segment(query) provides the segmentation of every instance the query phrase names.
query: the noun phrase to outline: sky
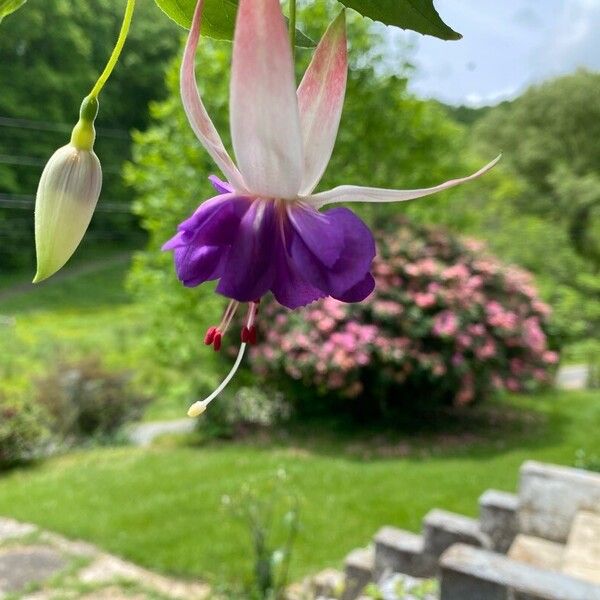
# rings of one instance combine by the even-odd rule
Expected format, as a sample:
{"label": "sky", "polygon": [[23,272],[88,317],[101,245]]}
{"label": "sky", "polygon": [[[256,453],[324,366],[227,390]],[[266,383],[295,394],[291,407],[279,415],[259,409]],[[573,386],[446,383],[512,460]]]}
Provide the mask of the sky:
{"label": "sky", "polygon": [[410,88],[421,97],[432,97],[451,104],[465,104],[473,106],[496,104],[502,100],[515,97],[531,84],[584,67],[600,71],[600,0],[434,0],[435,6],[445,22],[464,35],[463,40],[446,42],[430,37],[397,30],[389,34],[391,43],[410,41],[415,46],[410,60],[418,67]]}

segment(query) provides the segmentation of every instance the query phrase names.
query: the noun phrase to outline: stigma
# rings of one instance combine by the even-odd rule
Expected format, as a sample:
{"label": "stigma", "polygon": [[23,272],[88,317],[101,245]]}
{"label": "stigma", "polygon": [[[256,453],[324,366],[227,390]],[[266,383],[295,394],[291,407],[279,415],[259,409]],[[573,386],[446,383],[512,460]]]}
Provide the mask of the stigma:
{"label": "stigma", "polygon": [[[256,344],[257,340],[256,318],[258,313],[258,307],[260,300],[249,302],[247,315],[243,326],[240,333],[241,341],[240,347],[234,364],[225,378],[217,388],[206,398],[191,405],[187,413],[189,417],[197,417],[204,413],[208,406],[225,388],[234,376],[241,364],[246,348],[248,344],[252,345]],[[216,326],[209,327],[205,335],[204,342],[207,345],[212,346],[215,351],[219,351],[221,347],[223,338],[229,327],[236,313],[240,303],[237,301],[232,300],[228,305],[223,315],[221,322]]]}

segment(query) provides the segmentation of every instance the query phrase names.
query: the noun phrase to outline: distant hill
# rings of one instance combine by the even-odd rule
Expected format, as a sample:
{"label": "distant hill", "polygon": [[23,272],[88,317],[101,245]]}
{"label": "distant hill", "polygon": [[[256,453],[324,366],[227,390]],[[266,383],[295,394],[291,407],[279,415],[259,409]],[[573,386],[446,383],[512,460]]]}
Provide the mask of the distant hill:
{"label": "distant hill", "polygon": [[512,101],[504,101],[499,104],[492,106],[485,106],[477,108],[462,105],[460,106],[455,106],[439,103],[446,111],[451,118],[458,122],[469,126],[480,120],[480,119],[491,111],[499,107],[510,105]]}

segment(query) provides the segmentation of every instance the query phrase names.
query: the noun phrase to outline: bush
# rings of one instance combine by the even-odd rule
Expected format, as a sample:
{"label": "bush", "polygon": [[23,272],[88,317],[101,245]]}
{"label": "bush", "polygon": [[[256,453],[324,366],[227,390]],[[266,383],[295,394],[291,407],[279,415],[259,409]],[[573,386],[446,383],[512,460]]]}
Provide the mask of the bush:
{"label": "bush", "polygon": [[57,367],[56,371],[38,383],[38,401],[49,411],[52,429],[63,439],[76,442],[89,437],[113,437],[124,424],[140,417],[147,402],[146,398],[132,393],[129,387],[129,374],[122,372],[111,372],[105,369],[98,358],[93,357],[71,364],[62,364]]}
{"label": "bush", "polygon": [[4,469],[32,459],[41,454],[48,440],[47,415],[42,408],[35,404],[19,398],[8,397],[0,392],[0,469]]}
{"label": "bush", "polygon": [[255,387],[241,387],[235,394],[226,394],[211,406],[211,410],[206,412],[203,418],[198,421],[199,427],[219,437],[233,437],[238,438],[250,433],[270,427],[289,418],[290,414],[290,406],[285,402],[281,393],[277,392],[270,393]]}
{"label": "bush", "polygon": [[345,305],[329,298],[293,314],[273,303],[264,306],[263,321],[270,324],[263,342],[253,350],[253,368],[272,382],[291,381],[292,397],[307,401],[300,408],[316,407],[380,415],[396,410],[468,405],[486,399],[502,388],[516,392],[548,383],[559,355],[549,349],[549,307],[539,300],[528,274],[514,267],[504,266],[484,252],[479,242],[460,240],[440,230],[423,228],[399,219],[396,228],[380,236],[374,274],[377,281],[376,291],[361,305]]}

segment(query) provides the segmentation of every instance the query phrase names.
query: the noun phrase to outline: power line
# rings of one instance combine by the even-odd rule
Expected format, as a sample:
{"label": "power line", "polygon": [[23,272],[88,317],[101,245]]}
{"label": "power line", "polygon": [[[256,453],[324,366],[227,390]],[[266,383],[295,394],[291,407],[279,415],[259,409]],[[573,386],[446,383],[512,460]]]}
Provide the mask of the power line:
{"label": "power line", "polygon": [[[9,194],[0,193],[0,208],[13,208],[27,210],[33,209],[35,202],[35,195]],[[101,199],[97,206],[96,211],[101,212],[131,213],[131,208],[127,205],[115,201],[103,200]]]}
{"label": "power line", "polygon": [[[71,133],[73,126],[65,123],[55,123],[47,121],[42,121],[16,118],[0,116],[0,127],[7,127],[19,129],[27,129],[37,131],[47,131],[63,133]],[[104,128],[100,127],[96,129],[99,136],[130,140],[130,135],[127,130],[112,128]]]}
{"label": "power line", "polygon": [[[0,154],[0,164],[17,166],[21,166],[44,167],[49,159],[44,159],[36,157]],[[103,166],[102,168],[104,173],[121,174],[121,169],[114,166],[109,166],[107,167]]]}

